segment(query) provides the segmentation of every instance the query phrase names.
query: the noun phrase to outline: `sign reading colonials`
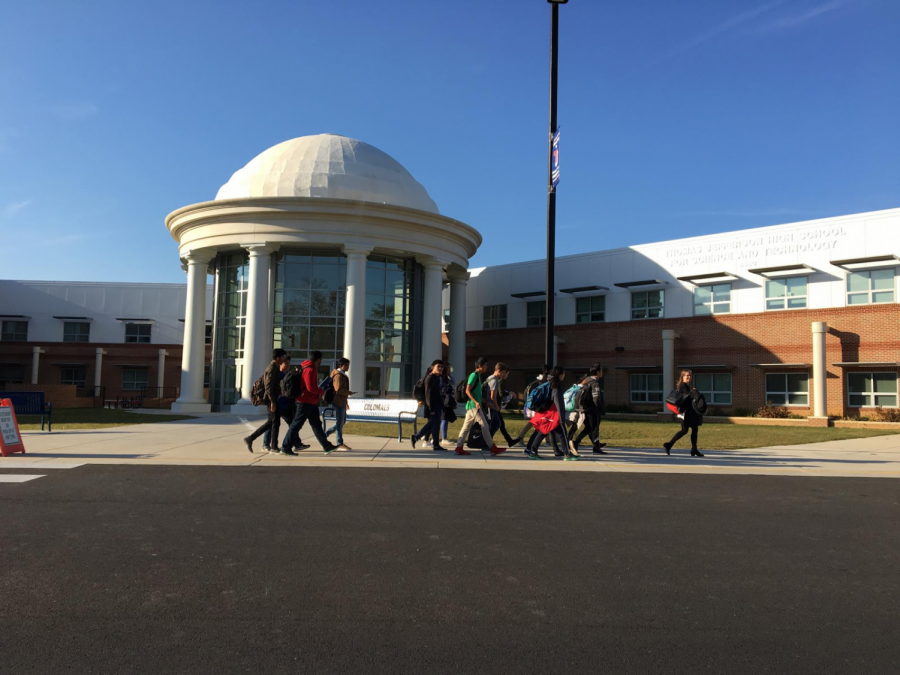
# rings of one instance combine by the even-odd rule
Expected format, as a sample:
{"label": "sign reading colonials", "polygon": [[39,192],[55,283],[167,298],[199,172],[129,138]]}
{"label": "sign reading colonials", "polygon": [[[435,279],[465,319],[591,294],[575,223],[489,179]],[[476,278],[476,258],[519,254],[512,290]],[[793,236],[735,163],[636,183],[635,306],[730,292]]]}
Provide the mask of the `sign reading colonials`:
{"label": "sign reading colonials", "polygon": [[558,129],[553,137],[552,166],[551,175],[552,185],[554,189],[559,182],[560,178],[559,151],[559,142],[560,132]]}

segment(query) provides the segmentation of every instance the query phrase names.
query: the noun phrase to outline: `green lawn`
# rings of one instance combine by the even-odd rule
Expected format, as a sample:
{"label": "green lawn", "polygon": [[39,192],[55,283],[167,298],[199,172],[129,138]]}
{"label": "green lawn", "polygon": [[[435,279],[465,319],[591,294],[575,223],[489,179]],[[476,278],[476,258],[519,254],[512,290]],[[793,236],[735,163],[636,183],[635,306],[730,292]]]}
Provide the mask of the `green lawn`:
{"label": "green lawn", "polygon": [[[708,424],[700,427],[699,444],[700,449],[736,449],[783,445],[790,445],[885,435],[900,432],[891,430],[811,427],[796,427]],[[601,440],[612,446],[660,448],[680,428],[676,423],[609,420],[601,423]],[[344,433],[371,436],[396,437],[397,425],[356,423],[347,423]],[[507,418],[507,429],[513,437],[527,424],[519,417]],[[454,442],[463,422],[459,420],[450,425],[449,439]],[[676,447],[690,448],[689,437],[680,440]],[[404,423],[404,434],[411,433],[411,426]],[[425,420],[419,420],[419,429]],[[505,445],[501,437],[498,444]]]}
{"label": "green lawn", "polygon": [[[53,430],[108,428],[136,424],[168,422],[194,418],[192,416],[175,414],[157,415],[136,413],[118,409],[92,408],[77,408],[73,409],[53,409]],[[40,430],[40,416],[18,416],[19,430],[26,431]]]}

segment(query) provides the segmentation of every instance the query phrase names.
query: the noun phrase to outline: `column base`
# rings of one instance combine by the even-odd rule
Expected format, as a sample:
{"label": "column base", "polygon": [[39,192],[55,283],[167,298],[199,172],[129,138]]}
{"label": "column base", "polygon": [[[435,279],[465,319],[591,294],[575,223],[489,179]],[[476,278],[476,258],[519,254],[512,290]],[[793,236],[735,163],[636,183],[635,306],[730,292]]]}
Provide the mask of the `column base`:
{"label": "column base", "polygon": [[808,416],[807,419],[810,426],[821,427],[827,427],[831,426],[831,418],[827,416]]}
{"label": "column base", "polygon": [[254,406],[248,401],[242,399],[238,403],[231,405],[229,411],[231,415],[252,416],[264,416],[268,414],[265,406]]}
{"label": "column base", "polygon": [[211,413],[211,404],[204,402],[200,403],[176,401],[172,403],[171,411],[174,412],[186,414],[197,413]]}

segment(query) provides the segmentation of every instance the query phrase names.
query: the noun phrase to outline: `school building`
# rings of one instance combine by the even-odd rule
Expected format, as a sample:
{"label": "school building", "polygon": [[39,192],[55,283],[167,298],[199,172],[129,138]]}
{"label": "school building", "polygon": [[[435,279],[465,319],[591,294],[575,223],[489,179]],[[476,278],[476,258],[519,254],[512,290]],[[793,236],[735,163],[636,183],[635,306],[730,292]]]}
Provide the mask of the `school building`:
{"label": "school building", "polygon": [[[259,154],[222,186],[214,199],[177,209],[165,221],[187,276],[185,285],[0,280],[0,390],[43,390],[57,407],[97,404],[98,400],[138,393],[185,412],[252,412],[248,391],[267,363],[272,346],[284,347],[296,360],[317,348],[329,363],[343,354],[351,359],[351,388],[370,397],[407,397],[426,365],[443,354],[459,377],[477,355],[508,363],[513,370],[509,388],[521,391],[542,365],[546,303],[543,260],[474,269],[468,263],[483,241],[476,228],[442,214],[423,186],[395,160],[370,144],[326,133],[286,141]],[[568,256],[557,259],[555,361],[578,374],[597,361],[605,367],[604,389],[611,410],[658,412],[680,369],[691,368],[711,405],[721,413],[751,411],[770,401],[804,417],[855,416],[871,408],[898,408],[897,270],[900,260],[900,208]],[[608,225],[597,224],[597,243]]]}

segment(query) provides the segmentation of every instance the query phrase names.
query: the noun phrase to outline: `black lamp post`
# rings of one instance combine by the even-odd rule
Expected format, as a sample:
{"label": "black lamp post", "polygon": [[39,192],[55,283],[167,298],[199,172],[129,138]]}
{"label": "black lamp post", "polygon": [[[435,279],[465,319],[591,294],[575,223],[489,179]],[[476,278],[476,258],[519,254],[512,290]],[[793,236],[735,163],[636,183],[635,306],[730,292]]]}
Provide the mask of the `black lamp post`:
{"label": "black lamp post", "polygon": [[557,131],[557,96],[558,26],[559,4],[566,4],[569,0],[548,0],[552,7],[551,32],[550,91],[549,152],[548,173],[547,253],[546,270],[546,328],[545,363],[554,365],[555,299],[555,237],[556,191],[553,178],[554,138]]}

